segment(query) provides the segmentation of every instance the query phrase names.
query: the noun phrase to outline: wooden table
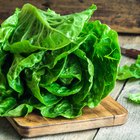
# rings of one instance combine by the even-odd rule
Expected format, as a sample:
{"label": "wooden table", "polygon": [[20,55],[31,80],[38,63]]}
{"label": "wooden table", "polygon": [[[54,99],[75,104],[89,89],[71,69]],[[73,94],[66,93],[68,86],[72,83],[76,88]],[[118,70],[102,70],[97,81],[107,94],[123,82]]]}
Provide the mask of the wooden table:
{"label": "wooden table", "polygon": [[[128,110],[129,114],[128,120],[127,123],[121,126],[110,127],[106,128],[95,129],[86,131],[72,133],[68,133],[56,135],[46,136],[35,138],[24,138],[20,137],[5,118],[0,118],[0,140],[20,140],[18,139],[25,140],[94,140],[140,140],[140,105],[135,104],[131,103],[126,99],[127,97],[127,93],[130,92],[140,92],[140,80],[135,81],[129,80],[127,82],[121,81],[123,82],[117,81],[116,85],[114,89],[111,93],[111,96],[121,104]],[[140,35],[119,35],[119,38],[121,46],[127,48],[136,48],[140,50]],[[124,56],[123,55],[120,64],[121,65],[134,63],[134,60]]]}

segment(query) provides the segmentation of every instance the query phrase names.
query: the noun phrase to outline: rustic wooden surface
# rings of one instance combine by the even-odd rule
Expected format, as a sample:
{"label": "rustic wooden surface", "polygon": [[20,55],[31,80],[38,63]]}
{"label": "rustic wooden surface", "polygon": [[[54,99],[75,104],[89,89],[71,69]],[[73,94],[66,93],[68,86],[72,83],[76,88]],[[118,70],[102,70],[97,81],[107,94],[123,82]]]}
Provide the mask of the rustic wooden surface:
{"label": "rustic wooden surface", "polygon": [[[139,140],[140,138],[140,120],[140,105],[137,105],[127,101],[126,96],[127,98],[127,93],[131,91],[132,92],[139,91],[140,89],[140,81],[130,81],[130,79],[127,83],[123,82],[117,81],[116,85],[114,89],[111,93],[111,96],[119,102],[128,110],[129,114],[128,120],[127,123],[121,126],[110,127],[108,128],[94,129],[86,131],[69,133],[54,135],[46,136],[35,138],[23,138],[19,136],[6,119],[2,118],[0,118],[0,140],[94,140],[92,139],[99,140]],[[140,50],[140,36],[138,35],[129,35],[131,36],[125,35],[120,35],[119,38],[121,46],[127,48],[136,48]],[[129,64],[134,62],[134,60],[127,57],[122,57],[120,65]]]}
{"label": "rustic wooden surface", "polygon": [[125,107],[129,110],[129,116],[128,121],[125,125],[121,126],[107,128],[103,128],[99,130],[98,134],[96,135],[95,140],[139,140],[140,138],[140,126],[139,128],[140,122],[140,105],[136,104],[133,104],[127,100],[127,93],[133,93],[140,92],[140,81],[133,81],[129,80],[126,85],[122,91],[120,97],[119,95],[118,101]]}
{"label": "rustic wooden surface", "polygon": [[98,19],[107,24],[111,26],[110,27],[118,31],[118,32],[129,33],[135,33],[140,34],[140,0],[17,0],[0,0],[0,23],[9,16],[13,12],[16,7],[20,7],[24,4],[26,3],[30,3],[35,5],[40,8],[45,9],[48,7],[54,10],[59,13],[63,14],[67,14],[81,11],[87,8],[92,4],[94,3],[97,5],[98,9],[93,16],[92,20],[93,19]]}
{"label": "rustic wooden surface", "polygon": [[15,10],[15,8],[18,8],[16,7],[20,8],[26,3],[30,3],[40,8],[44,8],[45,7],[41,4],[45,3],[45,0],[0,0],[0,23],[2,23],[2,21],[11,15]]}
{"label": "rustic wooden surface", "polygon": [[117,102],[112,98],[109,96],[102,101],[100,105],[99,105],[95,108],[94,109],[84,108],[83,115],[75,119],[68,120],[68,119],[61,118],[51,119],[45,119],[42,117],[36,114],[33,114],[33,113],[25,117],[11,118],[7,118],[11,123],[20,135],[26,137],[32,137],[46,135],[62,133],[70,132],[74,132],[78,131],[104,127],[111,126],[120,125],[124,124],[127,120],[128,114],[127,110],[124,108]]}

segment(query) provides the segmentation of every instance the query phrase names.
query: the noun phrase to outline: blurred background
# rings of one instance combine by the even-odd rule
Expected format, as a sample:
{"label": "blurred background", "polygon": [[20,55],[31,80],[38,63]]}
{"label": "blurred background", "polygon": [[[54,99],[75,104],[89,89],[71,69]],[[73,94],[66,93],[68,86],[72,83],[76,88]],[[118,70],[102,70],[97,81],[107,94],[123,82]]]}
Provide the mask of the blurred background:
{"label": "blurred background", "polygon": [[67,14],[81,11],[87,8],[92,4],[96,4],[98,9],[97,10],[94,14],[92,19],[98,19],[102,21],[102,23],[106,23],[107,24],[112,28],[119,32],[120,33],[127,33],[140,34],[140,0],[0,0],[0,23],[14,12],[14,9],[17,7],[21,8],[25,3],[30,3],[38,7],[38,8],[45,9],[50,8],[54,10],[58,13],[63,14]]}

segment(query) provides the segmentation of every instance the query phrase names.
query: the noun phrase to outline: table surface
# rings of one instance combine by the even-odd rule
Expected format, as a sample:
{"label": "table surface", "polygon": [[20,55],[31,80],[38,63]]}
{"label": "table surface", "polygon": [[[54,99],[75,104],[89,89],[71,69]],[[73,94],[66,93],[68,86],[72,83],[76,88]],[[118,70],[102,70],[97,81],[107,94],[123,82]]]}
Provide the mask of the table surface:
{"label": "table surface", "polygon": [[[56,135],[46,136],[34,138],[23,138],[17,134],[17,133],[8,121],[4,118],[0,118],[0,140],[49,140],[140,140],[140,105],[134,104],[128,101],[127,98],[127,94],[130,92],[140,92],[140,80],[135,81],[133,80],[128,80],[127,82],[121,81],[117,81],[116,85],[112,92],[111,91],[111,96],[127,109],[129,113],[128,117],[128,121],[124,125],[112,127],[108,127],[97,129],[93,129],[91,130],[78,132],[61,134]],[[135,48],[140,50],[140,35],[119,35],[119,39],[121,47],[128,48]],[[135,61],[136,60],[123,56],[122,56],[121,60],[120,65],[129,64],[129,65]]]}

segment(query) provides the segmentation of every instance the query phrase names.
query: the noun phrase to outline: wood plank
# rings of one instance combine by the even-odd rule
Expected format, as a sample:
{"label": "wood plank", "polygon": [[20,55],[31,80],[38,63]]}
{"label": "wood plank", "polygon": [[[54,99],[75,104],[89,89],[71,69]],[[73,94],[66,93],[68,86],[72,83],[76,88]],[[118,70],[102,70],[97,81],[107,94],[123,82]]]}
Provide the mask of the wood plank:
{"label": "wood plank", "polygon": [[120,46],[124,48],[131,49],[136,49],[140,50],[140,35],[119,35],[119,38]]}
{"label": "wood plank", "polygon": [[93,130],[86,130],[84,131],[80,131],[67,133],[63,134],[64,133],[60,134],[52,135],[37,137],[27,138],[23,137],[22,140],[92,140],[92,139],[96,133],[95,134]]}
{"label": "wood plank", "polygon": [[93,20],[97,19],[102,21],[102,22],[107,24],[112,28],[118,31],[118,32],[127,33],[134,33],[139,34],[140,32],[140,7],[139,9],[140,1],[138,0],[93,0],[87,0],[89,1],[83,0],[38,0],[12,0],[5,0],[7,1],[0,0],[0,23],[9,16],[11,15],[16,7],[20,7],[24,4],[28,2],[35,5],[40,8],[42,8],[44,9],[49,7],[59,13],[63,14],[67,14],[81,11],[89,7],[93,2],[97,5],[98,9],[95,13],[92,18]]}
{"label": "wood plank", "polygon": [[95,128],[111,126],[120,125],[125,123],[127,119],[127,110],[125,109],[112,98],[108,96],[102,101],[100,105],[93,109],[85,108],[84,109],[83,114],[82,116],[75,119],[67,119],[59,117],[54,119],[44,118],[36,114],[31,113],[31,114],[25,117],[12,118],[8,118],[8,119],[12,124],[19,134],[25,137],[33,137],[37,136],[54,134],[61,133],[78,131],[91,129]]}
{"label": "wood plank", "polygon": [[20,137],[8,122],[5,118],[0,118],[0,140],[20,140]]}
{"label": "wood plank", "polygon": [[134,140],[139,140],[140,138],[140,120],[140,105],[138,104],[134,104],[131,102],[127,100],[127,97],[129,92],[133,93],[140,92],[140,82],[139,80],[135,81],[129,80],[129,81],[124,88],[121,94],[118,99],[118,102],[124,106],[129,111],[129,115],[127,123],[125,125],[121,126],[106,128],[104,128],[100,129],[99,133],[96,135],[95,140],[113,140],[111,139],[120,140],[129,140],[127,139]]}
{"label": "wood plank", "polygon": [[52,135],[39,137],[33,138],[22,138],[22,140],[92,140],[92,139],[96,133],[94,133],[96,132],[92,130],[88,130],[83,132],[79,131],[81,132],[77,132],[62,134]]}

